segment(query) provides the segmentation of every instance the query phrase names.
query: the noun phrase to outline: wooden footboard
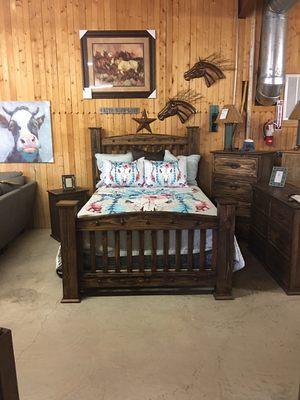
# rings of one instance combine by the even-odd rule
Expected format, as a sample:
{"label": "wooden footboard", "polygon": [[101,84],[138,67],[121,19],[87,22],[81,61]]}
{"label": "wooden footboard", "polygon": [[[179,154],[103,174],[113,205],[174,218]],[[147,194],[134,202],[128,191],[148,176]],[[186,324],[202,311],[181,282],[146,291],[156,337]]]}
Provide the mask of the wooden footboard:
{"label": "wooden footboard", "polygon": [[[58,203],[60,218],[62,259],[63,271],[63,297],[62,302],[79,302],[82,295],[123,293],[213,292],[216,299],[232,299],[232,280],[234,245],[235,215],[235,204],[220,200],[218,204],[218,216],[212,216],[162,212],[130,213],[81,219],[77,219],[78,201],[62,201]],[[183,256],[181,252],[183,230],[188,230],[188,239],[187,254]],[[209,256],[205,250],[206,238],[209,229],[212,233],[212,249]],[[150,253],[145,251],[145,236],[148,231],[151,238],[151,248]],[[162,255],[158,254],[158,231],[163,231]],[[175,235],[175,249],[174,254],[170,254],[170,234]],[[113,237],[114,245],[114,255],[109,254],[108,236]],[[138,241],[138,254],[134,254],[133,247],[133,240],[134,234]],[[83,235],[87,235],[89,244],[89,252],[84,249]],[[126,244],[126,257],[121,251],[121,235]],[[100,239],[101,257],[97,250],[96,241],[100,232]],[[195,243],[195,237],[199,237],[199,243]]]}

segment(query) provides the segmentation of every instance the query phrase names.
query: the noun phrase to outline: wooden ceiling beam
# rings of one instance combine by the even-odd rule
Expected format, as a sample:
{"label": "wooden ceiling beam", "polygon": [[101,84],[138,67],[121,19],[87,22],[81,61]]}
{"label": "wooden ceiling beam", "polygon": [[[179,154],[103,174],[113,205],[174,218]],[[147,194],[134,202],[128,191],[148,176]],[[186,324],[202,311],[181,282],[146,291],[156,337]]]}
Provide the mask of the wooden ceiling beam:
{"label": "wooden ceiling beam", "polygon": [[251,14],[255,6],[256,2],[256,0],[239,0],[239,4],[238,17],[241,18],[245,18]]}

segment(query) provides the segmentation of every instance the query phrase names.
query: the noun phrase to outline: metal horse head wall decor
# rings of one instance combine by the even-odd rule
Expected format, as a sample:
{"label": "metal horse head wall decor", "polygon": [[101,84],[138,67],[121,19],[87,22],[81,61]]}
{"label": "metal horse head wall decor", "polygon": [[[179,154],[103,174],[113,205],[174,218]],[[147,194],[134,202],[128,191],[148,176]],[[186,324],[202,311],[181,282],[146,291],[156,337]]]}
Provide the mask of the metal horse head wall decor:
{"label": "metal horse head wall decor", "polygon": [[228,71],[234,69],[229,60],[223,59],[218,55],[214,53],[206,58],[204,59],[199,58],[199,61],[194,64],[194,66],[184,73],[184,79],[188,81],[196,78],[200,78],[204,77],[207,88],[214,84],[217,80],[221,79],[225,79],[226,77],[223,71]]}
{"label": "metal horse head wall decor", "polygon": [[191,115],[197,112],[196,108],[189,102],[194,102],[204,97],[198,94],[197,94],[190,90],[186,90],[181,92],[180,92],[174,97],[169,99],[166,104],[164,108],[158,113],[158,119],[162,121],[167,118],[172,116],[177,115],[182,123],[184,123],[188,120]]}

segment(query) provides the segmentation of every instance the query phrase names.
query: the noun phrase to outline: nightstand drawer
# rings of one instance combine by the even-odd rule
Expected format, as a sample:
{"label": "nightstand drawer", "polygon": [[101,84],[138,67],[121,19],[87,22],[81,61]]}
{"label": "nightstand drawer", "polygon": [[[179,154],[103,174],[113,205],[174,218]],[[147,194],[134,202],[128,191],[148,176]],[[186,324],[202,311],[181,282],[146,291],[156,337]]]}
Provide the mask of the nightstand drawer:
{"label": "nightstand drawer", "polygon": [[215,177],[213,184],[213,193],[214,197],[229,197],[238,200],[246,202],[251,203],[252,199],[252,187],[250,183],[242,181],[234,180],[228,180],[222,179]]}
{"label": "nightstand drawer", "polygon": [[251,158],[235,157],[231,156],[229,157],[221,156],[215,158],[214,165],[214,172],[219,174],[250,177],[255,178],[257,177],[257,158]]}
{"label": "nightstand drawer", "polygon": [[270,214],[271,218],[277,221],[278,223],[289,231],[291,229],[293,222],[293,210],[287,206],[283,203],[275,199],[272,199],[271,202],[270,210]]}

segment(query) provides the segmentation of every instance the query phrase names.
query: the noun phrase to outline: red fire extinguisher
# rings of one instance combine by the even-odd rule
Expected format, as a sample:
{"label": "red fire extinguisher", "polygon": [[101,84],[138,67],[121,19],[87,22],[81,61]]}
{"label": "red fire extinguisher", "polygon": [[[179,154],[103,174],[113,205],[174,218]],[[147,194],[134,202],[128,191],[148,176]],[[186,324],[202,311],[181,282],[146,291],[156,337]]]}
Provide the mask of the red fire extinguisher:
{"label": "red fire extinguisher", "polygon": [[275,121],[269,120],[264,124],[263,128],[264,140],[267,146],[268,145],[272,145],[273,143],[274,132],[276,128]]}

